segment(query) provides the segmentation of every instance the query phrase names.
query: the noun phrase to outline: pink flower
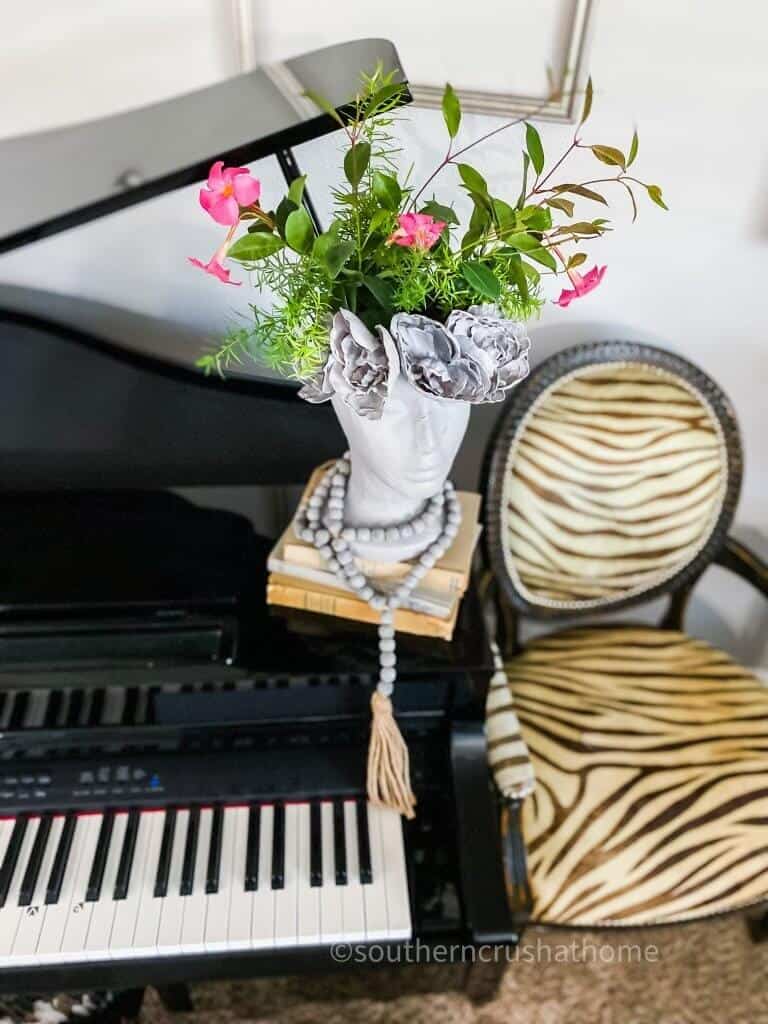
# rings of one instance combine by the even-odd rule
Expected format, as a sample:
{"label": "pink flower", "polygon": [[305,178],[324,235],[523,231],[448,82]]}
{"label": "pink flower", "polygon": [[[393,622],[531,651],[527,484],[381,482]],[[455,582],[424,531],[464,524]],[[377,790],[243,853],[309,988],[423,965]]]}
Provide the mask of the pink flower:
{"label": "pink flower", "polygon": [[568,307],[573,299],[582,297],[595,289],[601,282],[606,271],[606,266],[601,267],[595,266],[583,276],[573,269],[567,271],[569,278],[574,286],[573,290],[563,289],[555,303],[564,308]]}
{"label": "pink flower", "polygon": [[198,258],[188,257],[190,263],[196,267],[215,277],[223,283],[239,286],[242,282],[237,282],[230,279],[230,271],[224,267],[223,262],[226,257],[229,246],[236,227],[232,226],[224,242],[216,252],[207,264]]}
{"label": "pink flower", "polygon": [[429,250],[437,241],[446,225],[445,222],[435,220],[431,215],[415,213],[406,213],[397,217],[399,226],[387,240],[387,245],[392,244],[424,250]]}
{"label": "pink flower", "polygon": [[260,182],[252,177],[246,167],[225,168],[222,161],[217,161],[211,167],[206,187],[200,190],[199,198],[200,204],[216,222],[225,225],[236,225],[240,216],[240,208],[249,206],[259,200],[261,188]]}

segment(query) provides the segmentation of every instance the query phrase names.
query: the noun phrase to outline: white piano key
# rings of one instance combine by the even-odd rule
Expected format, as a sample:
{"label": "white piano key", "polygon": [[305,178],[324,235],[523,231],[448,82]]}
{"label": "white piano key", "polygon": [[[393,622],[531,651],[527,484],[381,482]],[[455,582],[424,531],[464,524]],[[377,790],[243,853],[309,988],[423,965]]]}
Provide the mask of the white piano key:
{"label": "white piano key", "polygon": [[161,901],[161,912],[157,943],[157,950],[160,955],[180,954],[184,904],[188,898],[180,895],[181,878],[189,817],[189,810],[181,809],[177,811],[167,893]]}
{"label": "white piano key", "polygon": [[365,904],[362,885],[359,880],[359,864],[357,840],[357,818],[355,801],[349,800],[344,802],[344,824],[347,867],[347,885],[341,886],[342,898],[342,918],[345,941],[353,942],[366,939]]}
{"label": "white piano key", "polygon": [[125,691],[123,687],[107,687],[105,697],[102,719],[102,725],[115,725],[120,724],[124,706],[125,698]]}
{"label": "white piano key", "polygon": [[273,839],[274,805],[262,805],[260,820],[258,886],[254,892],[246,895],[252,895],[251,912],[251,948],[265,948],[274,946],[276,902],[276,891],[271,888],[272,843]]}
{"label": "white piano key", "polygon": [[93,689],[85,689],[83,692],[83,698],[77,724],[79,728],[87,725],[90,712],[91,705],[93,698]]}
{"label": "white piano key", "polygon": [[62,959],[81,959],[87,937],[94,904],[86,900],[87,886],[94,858],[103,814],[89,814],[82,820],[85,830],[82,853],[74,881],[73,896],[68,917],[66,923],[60,951]]}
{"label": "white piano key", "polygon": [[411,937],[412,929],[402,820],[401,815],[391,808],[373,807],[369,804],[369,817],[374,811],[380,825],[382,858],[384,862],[389,939],[406,939]]}
{"label": "white piano key", "polygon": [[234,833],[232,863],[232,882],[229,888],[229,905],[227,925],[227,948],[231,950],[250,948],[250,939],[253,897],[254,892],[245,890],[245,880],[248,828],[250,809],[244,806],[231,808]]}
{"label": "white piano key", "polygon": [[300,945],[317,945],[320,941],[320,887],[310,886],[310,804],[301,802],[297,807],[298,845],[298,875],[297,879],[298,893],[297,901],[298,907],[298,915],[297,940]]}
{"label": "white piano key", "polygon": [[182,953],[205,952],[205,942],[206,896],[205,891],[206,871],[210,840],[212,809],[207,807],[200,811],[200,815],[193,890],[191,894],[183,898],[183,918],[181,942]]}
{"label": "white piano key", "polygon": [[1,711],[0,712],[0,731],[5,730],[8,726],[9,721],[12,713],[12,710],[16,695],[16,691],[5,691],[5,700]]}
{"label": "white piano key", "polygon": [[88,930],[88,936],[85,942],[85,960],[105,960],[109,958],[109,943],[117,904],[113,897],[118,866],[120,862],[120,855],[125,837],[125,827],[128,821],[128,814],[124,811],[115,815],[101,887],[98,900],[94,900]]}
{"label": "white piano key", "polygon": [[298,805],[287,803],[285,807],[285,845],[284,884],[283,888],[274,890],[275,896],[275,927],[274,938],[276,947],[296,945],[298,938]]}
{"label": "white piano key", "polygon": [[205,948],[207,952],[223,951],[228,948],[229,919],[231,898],[235,876],[234,858],[236,829],[238,820],[237,812],[248,810],[244,808],[223,808],[219,880],[218,891],[206,895]]}
{"label": "white piano key", "polygon": [[116,906],[109,946],[110,957],[114,959],[130,956],[141,901],[142,885],[149,844],[151,829],[154,816],[151,812],[142,812],[139,817],[134,854],[126,897],[116,901]]}
{"label": "white piano key", "polygon": [[365,905],[366,937],[369,942],[388,938],[388,922],[385,877],[385,865],[382,854],[380,825],[376,807],[368,803],[367,809],[372,881],[362,886]]}
{"label": "white piano key", "polygon": [[323,884],[320,888],[320,910],[321,942],[328,944],[338,943],[344,940],[342,910],[342,887],[336,885],[335,874],[336,870],[334,848],[333,821],[333,803],[325,800],[321,805],[321,825]]}
{"label": "white piano key", "polygon": [[37,947],[45,916],[45,896],[47,883],[52,867],[65,819],[63,815],[58,815],[53,818],[46,846],[31,903],[28,907],[22,908],[23,912],[14,942],[12,954],[14,965],[37,964]]}
{"label": "white piano key", "polygon": [[76,817],[67,863],[65,867],[58,902],[46,906],[45,915],[37,951],[38,963],[61,962],[61,946],[70,910],[75,894],[74,885],[83,851],[89,816]]}
{"label": "white piano key", "polygon": [[19,891],[33,845],[40,818],[34,817],[28,820],[4,906],[0,910],[0,963],[10,956],[13,948],[17,930],[27,908],[18,906]]}
{"label": "white piano key", "polygon": [[137,957],[155,955],[157,951],[157,942],[161,915],[162,899],[154,895],[154,890],[160,854],[165,817],[165,811],[152,811],[147,813],[150,820],[150,831],[148,843],[148,850],[142,877],[140,881],[139,908],[134,935],[129,955]]}
{"label": "white piano key", "polygon": [[30,691],[30,695],[22,726],[24,728],[38,728],[42,726],[44,719],[49,697],[50,691],[41,689],[34,689]]}

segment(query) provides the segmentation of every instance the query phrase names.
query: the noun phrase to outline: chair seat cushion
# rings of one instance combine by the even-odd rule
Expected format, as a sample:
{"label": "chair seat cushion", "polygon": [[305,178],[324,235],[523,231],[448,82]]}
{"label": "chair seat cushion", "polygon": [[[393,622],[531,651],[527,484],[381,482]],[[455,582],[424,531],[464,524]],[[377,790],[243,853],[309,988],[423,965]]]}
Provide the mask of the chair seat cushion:
{"label": "chair seat cushion", "polygon": [[570,630],[539,639],[506,665],[513,700],[536,773],[536,792],[524,802],[523,821],[536,921],[573,925],[632,925],[680,921],[741,908],[768,898],[768,689],[726,654],[680,632],[629,626]]}

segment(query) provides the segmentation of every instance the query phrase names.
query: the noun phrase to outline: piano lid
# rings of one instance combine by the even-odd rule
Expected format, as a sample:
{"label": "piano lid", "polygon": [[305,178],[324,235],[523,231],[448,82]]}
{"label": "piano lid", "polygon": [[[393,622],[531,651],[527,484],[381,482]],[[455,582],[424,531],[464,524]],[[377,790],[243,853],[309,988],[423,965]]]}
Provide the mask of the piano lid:
{"label": "piano lid", "polygon": [[290,147],[334,131],[339,125],[304,96],[305,89],[315,91],[338,109],[346,105],[359,89],[361,72],[371,72],[379,63],[404,83],[405,77],[394,45],[385,39],[367,39],[336,45],[256,69],[213,86],[146,107],[96,120],[35,134],[27,134],[0,142],[0,254],[205,178],[211,163],[218,158],[230,165],[245,164],[270,155],[285,155]]}

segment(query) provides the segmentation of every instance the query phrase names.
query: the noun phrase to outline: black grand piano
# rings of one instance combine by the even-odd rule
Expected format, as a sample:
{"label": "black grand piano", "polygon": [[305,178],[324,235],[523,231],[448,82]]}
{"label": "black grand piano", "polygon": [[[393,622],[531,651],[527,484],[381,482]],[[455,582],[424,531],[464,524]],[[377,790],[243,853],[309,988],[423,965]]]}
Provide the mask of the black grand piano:
{"label": "black grand piano", "polygon": [[[172,490],[186,485],[301,484],[315,465],[340,451],[343,439],[328,407],[307,406],[287,383],[248,375],[206,379],[193,365],[200,351],[162,322],[74,297],[0,285],[0,745],[0,992],[124,988],[332,967],[331,943],[512,943],[520,930],[507,912],[495,804],[485,760],[483,705],[490,665],[482,617],[470,590],[452,643],[402,636],[396,708],[412,754],[418,817],[404,828],[398,816],[367,805],[363,792],[369,697],[377,662],[374,629],[303,613],[279,614],[264,607],[265,560],[269,545],[240,514],[193,504]],[[353,95],[361,69],[400,66],[391,43],[369,40],[316,52],[162,104],[92,123],[0,143],[0,252],[9,251],[203,179],[214,158],[235,165],[274,156],[288,182],[300,173],[291,147],[334,130],[333,119],[308,113],[300,90],[312,87],[339,108]],[[55,170],[72,151],[93,155],[77,179]],[[232,111],[211,135],[209,108]],[[136,151],[146,154],[141,174],[129,172]]]}

